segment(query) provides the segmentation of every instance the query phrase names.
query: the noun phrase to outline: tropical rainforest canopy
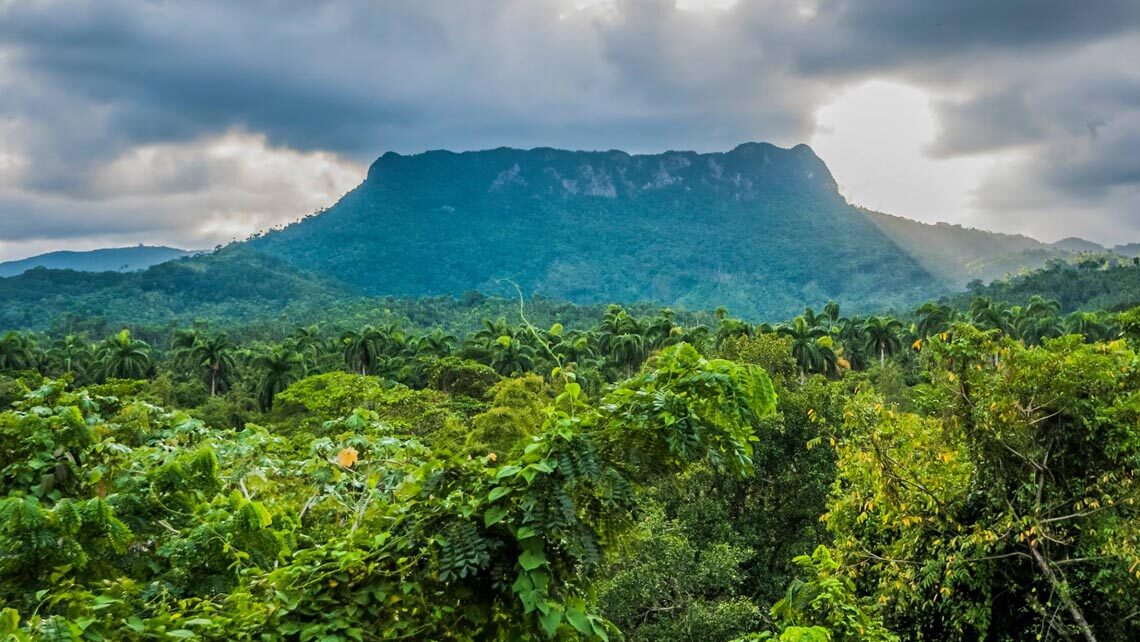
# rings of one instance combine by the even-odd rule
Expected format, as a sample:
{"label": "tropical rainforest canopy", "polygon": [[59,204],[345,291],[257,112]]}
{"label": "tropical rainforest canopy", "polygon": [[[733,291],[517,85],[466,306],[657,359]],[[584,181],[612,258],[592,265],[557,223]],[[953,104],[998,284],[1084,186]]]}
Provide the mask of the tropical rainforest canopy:
{"label": "tropical rainforest canopy", "polygon": [[[754,323],[728,314],[484,298],[389,299],[329,308],[322,325],[234,315],[186,324],[171,318],[120,325],[73,308],[53,324],[0,336],[0,640],[303,640],[767,640],[824,642],[919,640],[1132,640],[1140,637],[1140,308],[1096,311],[1082,304],[1113,295],[1090,284],[1117,277],[1117,296],[1127,296],[1132,266],[1062,266],[898,314],[853,315],[834,302],[781,323]],[[1033,293],[1032,283],[1056,281],[1059,301]],[[59,281],[66,273],[34,271],[20,278]]]}
{"label": "tropical rainforest canopy", "polygon": [[36,268],[0,282],[0,642],[185,640],[313,642],[400,640],[858,641],[1140,640],[1140,307],[1140,260],[957,227],[925,225],[851,207],[811,149],[748,144],[723,154],[670,153],[656,156],[540,150],[383,156],[363,184],[322,215],[226,247],[130,273]]}

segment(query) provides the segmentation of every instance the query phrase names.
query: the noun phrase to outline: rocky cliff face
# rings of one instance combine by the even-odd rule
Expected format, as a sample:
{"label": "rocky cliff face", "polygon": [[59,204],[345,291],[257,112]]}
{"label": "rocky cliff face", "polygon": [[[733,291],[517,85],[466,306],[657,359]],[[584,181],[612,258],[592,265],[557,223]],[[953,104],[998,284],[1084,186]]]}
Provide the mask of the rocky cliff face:
{"label": "rocky cliff face", "polygon": [[435,151],[409,156],[387,153],[370,166],[367,182],[375,186],[392,187],[432,177],[445,192],[460,187],[500,194],[557,197],[588,196],[606,198],[637,198],[648,193],[667,191],[702,191],[737,200],[754,200],[773,190],[819,191],[838,195],[836,184],[825,164],[805,145],[784,149],[765,143],[745,143],[725,153],[669,152],[651,155],[631,155],[621,151],[581,152],[542,148],[527,150],[503,148],[485,151],[459,153]]}

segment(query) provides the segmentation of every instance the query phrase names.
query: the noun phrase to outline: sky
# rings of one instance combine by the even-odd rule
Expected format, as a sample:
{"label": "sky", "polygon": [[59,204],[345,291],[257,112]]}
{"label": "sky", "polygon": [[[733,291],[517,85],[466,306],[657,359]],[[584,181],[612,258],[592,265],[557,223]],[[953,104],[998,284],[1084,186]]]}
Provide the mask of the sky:
{"label": "sky", "polygon": [[925,221],[942,221],[1053,240],[1075,235],[1108,244],[1140,241],[1140,7],[1136,0],[499,0],[200,0],[195,2],[0,0],[0,261],[50,251],[151,243],[203,249],[294,220],[331,204],[362,181],[369,163],[383,153],[544,146],[651,153],[671,150],[724,151],[748,140],[790,147],[805,141],[828,163],[844,195],[853,203]]}

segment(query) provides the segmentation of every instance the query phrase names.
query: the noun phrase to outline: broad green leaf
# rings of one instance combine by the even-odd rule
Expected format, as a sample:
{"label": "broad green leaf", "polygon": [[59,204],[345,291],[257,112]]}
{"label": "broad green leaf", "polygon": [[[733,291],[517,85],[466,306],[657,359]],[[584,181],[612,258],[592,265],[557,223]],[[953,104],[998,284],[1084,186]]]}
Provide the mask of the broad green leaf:
{"label": "broad green leaf", "polygon": [[529,571],[537,569],[547,561],[541,546],[537,547],[530,547],[519,555],[519,563],[522,568]]}
{"label": "broad green leaf", "polygon": [[562,612],[555,608],[551,608],[547,612],[539,614],[539,619],[543,630],[548,637],[554,637],[562,620]]}
{"label": "broad green leaf", "polygon": [[484,515],[484,522],[486,527],[489,527],[500,522],[508,514],[509,506],[504,505],[502,506],[496,506],[487,510]]}
{"label": "broad green leaf", "polygon": [[566,610],[566,620],[579,632],[588,635],[592,633],[591,623],[586,614],[579,610],[574,608]]}

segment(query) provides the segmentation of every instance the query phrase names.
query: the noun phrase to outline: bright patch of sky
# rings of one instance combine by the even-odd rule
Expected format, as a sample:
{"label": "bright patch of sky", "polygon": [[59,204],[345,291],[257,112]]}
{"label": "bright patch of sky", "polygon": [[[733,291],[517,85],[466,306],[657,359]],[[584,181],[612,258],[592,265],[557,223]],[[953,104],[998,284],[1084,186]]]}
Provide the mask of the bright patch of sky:
{"label": "bright patch of sky", "polygon": [[938,124],[930,95],[920,89],[897,82],[870,80],[843,90],[816,111],[817,130],[808,143],[828,165],[845,197],[852,203],[883,212],[898,214],[928,222],[943,221],[970,225],[976,222],[977,214],[973,195],[987,174],[1003,161],[1002,154],[945,158],[934,157],[927,151],[938,135]]}

